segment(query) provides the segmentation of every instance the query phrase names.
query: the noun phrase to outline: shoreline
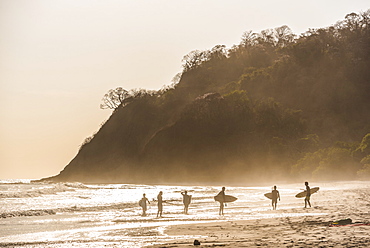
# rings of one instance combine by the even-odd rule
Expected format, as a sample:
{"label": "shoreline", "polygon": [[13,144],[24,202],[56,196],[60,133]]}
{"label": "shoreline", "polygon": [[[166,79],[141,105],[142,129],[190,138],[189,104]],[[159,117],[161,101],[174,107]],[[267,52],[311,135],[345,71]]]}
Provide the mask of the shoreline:
{"label": "shoreline", "polygon": [[370,225],[358,226],[336,226],[334,227],[328,226],[339,217],[336,214],[328,215],[297,217],[286,217],[246,220],[239,220],[233,221],[227,220],[218,222],[197,224],[189,224],[173,226],[168,227],[163,233],[170,236],[187,236],[193,238],[181,239],[174,239],[166,243],[146,246],[146,248],[183,247],[194,247],[193,243],[195,239],[199,240],[201,247],[213,247],[217,246],[228,247],[256,247],[260,246],[271,247],[370,247]]}
{"label": "shoreline", "polygon": [[[23,211],[23,208],[13,209],[13,206],[27,206],[24,209],[57,209],[56,214],[41,216],[37,215],[2,219],[2,223],[6,228],[1,232],[0,247],[18,247],[35,248],[40,246],[54,248],[77,247],[81,248],[116,247],[150,247],[154,248],[175,247],[192,247],[195,239],[199,240],[201,247],[255,247],[259,246],[276,247],[370,247],[370,225],[330,226],[335,221],[351,218],[352,222],[369,223],[370,217],[370,183],[350,182],[346,184],[340,183],[319,185],[321,190],[311,198],[312,208],[304,208],[304,199],[294,197],[302,185],[279,185],[282,198],[278,203],[277,210],[272,210],[271,203],[264,195],[270,188],[228,188],[228,194],[237,196],[239,200],[225,206],[225,216],[218,216],[219,205],[212,199],[219,189],[212,187],[197,187],[191,188],[195,200],[191,204],[188,215],[183,214],[183,205],[180,194],[182,187],[172,186],[151,187],[142,185],[132,187],[118,186],[81,187],[79,184],[66,186],[73,190],[60,190],[60,185],[47,186],[41,185],[5,185],[2,192],[20,192],[19,197],[9,198],[9,202],[5,209]],[[153,204],[148,217],[143,218],[135,197],[142,191],[154,196],[160,189],[167,192],[166,196],[169,202],[165,206],[163,218],[155,218],[157,207]],[[133,202],[128,204],[123,203],[122,197]]]}
{"label": "shoreline", "polygon": [[[201,247],[257,247],[261,246],[272,247],[370,247],[370,192],[367,186],[359,188],[338,190],[322,192],[316,204],[311,208],[303,208],[283,209],[270,210],[271,214],[265,215],[267,218],[261,218],[257,214],[255,219],[246,220],[238,219],[199,224],[191,224],[171,226],[164,230],[164,235],[168,235],[168,242],[152,244],[144,247],[149,248],[182,247],[194,247],[193,243],[195,239],[199,240]],[[355,225],[331,226],[332,222],[349,218],[355,223],[358,222],[363,224]]]}

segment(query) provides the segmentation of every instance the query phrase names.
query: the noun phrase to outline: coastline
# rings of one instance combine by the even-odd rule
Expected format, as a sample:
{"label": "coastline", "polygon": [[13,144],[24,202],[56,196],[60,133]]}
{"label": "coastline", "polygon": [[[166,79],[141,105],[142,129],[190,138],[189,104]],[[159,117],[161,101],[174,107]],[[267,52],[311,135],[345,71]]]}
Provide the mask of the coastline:
{"label": "coastline", "polygon": [[199,240],[202,247],[257,247],[261,246],[270,247],[370,247],[370,226],[343,226],[333,227],[329,226],[332,221],[327,221],[336,219],[336,215],[325,215],[323,216],[287,217],[278,218],[232,221],[198,224],[191,224],[169,227],[164,233],[171,236],[187,235],[195,237],[190,239],[173,240],[165,244],[158,244],[145,247],[149,248],[182,247],[194,247],[193,243],[195,239]]}
{"label": "coastline", "polygon": [[[338,191],[316,206],[307,209],[301,208],[288,210],[284,209],[272,210],[270,218],[260,218],[257,215],[255,219],[245,220],[228,220],[226,212],[226,221],[221,221],[206,223],[171,226],[164,230],[164,235],[171,237],[186,237],[186,239],[173,239],[161,244],[153,244],[145,247],[149,248],[180,247],[194,247],[193,243],[195,239],[199,240],[201,247],[258,247],[262,246],[267,247],[370,247],[370,193],[368,188],[357,189]],[[330,225],[334,222],[349,218],[356,224],[335,226]]]}
{"label": "coastline", "polygon": [[[199,240],[202,247],[256,247],[260,246],[273,247],[370,247],[370,225],[366,225],[370,219],[370,182],[351,181],[321,184],[313,182],[312,186],[320,186],[320,191],[311,197],[312,208],[303,209],[304,199],[295,197],[302,184],[279,185],[281,197],[276,210],[271,210],[271,202],[263,194],[271,189],[267,187],[241,187],[227,188],[227,193],[236,196],[238,200],[225,206],[225,216],[218,216],[218,205],[212,197],[220,190],[216,187],[199,187],[185,188],[194,196],[188,214],[183,214],[183,204],[180,192],[185,189],[180,186],[118,185],[84,185],[80,183],[50,184],[38,184],[26,183],[2,185],[2,195],[4,199],[2,224],[4,228],[0,232],[0,247],[24,247],[28,248],[45,247],[54,248],[77,247],[81,248],[116,247],[150,247],[154,248],[165,247],[194,247],[193,243],[195,239]],[[141,210],[136,201],[143,191],[149,196],[155,197],[159,190],[166,192],[166,204],[163,218],[156,218],[157,207],[154,200],[145,219],[141,215]],[[348,218],[360,224],[341,226],[329,226],[335,221]]]}

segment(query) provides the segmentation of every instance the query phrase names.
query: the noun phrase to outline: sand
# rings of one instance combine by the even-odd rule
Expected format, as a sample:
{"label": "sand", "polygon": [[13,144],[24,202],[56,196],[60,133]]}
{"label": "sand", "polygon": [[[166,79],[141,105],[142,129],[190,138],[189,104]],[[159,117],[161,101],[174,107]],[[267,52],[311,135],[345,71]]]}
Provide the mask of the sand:
{"label": "sand", "polygon": [[[198,247],[370,247],[370,225],[342,226],[329,226],[334,221],[349,218],[354,222],[369,223],[370,219],[370,193],[368,189],[359,189],[345,192],[345,199],[339,193],[337,198],[327,202],[325,206],[317,206],[306,209],[281,210],[271,211],[274,215],[279,217],[265,219],[243,220],[232,221],[228,220],[217,222],[201,224],[190,224],[186,225],[172,226],[165,230],[165,234],[172,236],[179,236],[184,235],[185,239],[174,239],[164,244],[160,244],[149,246],[153,248],[166,247],[197,247],[192,244],[196,238],[202,244]],[[298,213],[307,212],[316,212],[321,213],[318,215],[299,217],[283,217],[287,211],[293,211]]]}
{"label": "sand", "polygon": [[[219,246],[226,247],[257,247],[261,246],[270,247],[370,247],[370,226],[352,226],[330,227],[327,221],[320,217],[306,217],[302,220],[297,217],[294,218],[264,219],[265,220],[236,221],[232,222],[230,221],[217,223],[196,225],[188,225],[172,227],[165,232],[170,235],[194,235],[195,237],[201,233],[208,237],[200,238],[194,238],[200,241],[202,247],[215,247]],[[187,240],[175,241],[171,243],[152,246],[153,247],[194,247],[192,238]]]}

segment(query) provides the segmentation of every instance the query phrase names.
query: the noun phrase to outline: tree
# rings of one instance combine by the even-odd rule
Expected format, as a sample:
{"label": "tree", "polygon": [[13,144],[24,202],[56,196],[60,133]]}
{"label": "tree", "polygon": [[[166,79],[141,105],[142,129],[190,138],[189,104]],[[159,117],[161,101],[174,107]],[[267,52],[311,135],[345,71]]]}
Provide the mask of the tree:
{"label": "tree", "polygon": [[147,96],[152,96],[157,94],[158,92],[153,90],[139,89],[132,89],[128,91],[122,88],[123,87],[117,87],[119,88],[109,90],[104,96],[102,100],[104,102],[100,104],[100,109],[116,109],[121,106],[124,106],[132,102],[133,100]]}
{"label": "tree", "polygon": [[289,27],[285,25],[282,26],[277,28],[275,28],[275,36],[277,40],[277,46],[280,47],[284,47],[291,43],[294,39],[294,35]]}
{"label": "tree", "polygon": [[259,36],[255,33],[254,33],[250,30],[243,33],[241,39],[240,46],[247,47],[248,47],[252,46],[256,44],[256,38]]}
{"label": "tree", "polygon": [[104,96],[100,105],[100,108],[103,109],[115,109],[119,107],[129,96],[129,92],[121,87],[117,87],[116,89],[112,89],[107,92]]}
{"label": "tree", "polygon": [[183,63],[183,71],[185,72],[196,68],[202,64],[204,62],[208,60],[209,56],[209,51],[205,51],[196,50],[192,51],[183,57],[182,61]]}
{"label": "tree", "polygon": [[216,45],[216,46],[212,48],[209,54],[209,60],[221,60],[227,58],[227,50],[225,45]]}
{"label": "tree", "polygon": [[272,29],[265,29],[267,30],[262,30],[257,39],[259,44],[268,44],[274,46],[275,44],[274,30]]}

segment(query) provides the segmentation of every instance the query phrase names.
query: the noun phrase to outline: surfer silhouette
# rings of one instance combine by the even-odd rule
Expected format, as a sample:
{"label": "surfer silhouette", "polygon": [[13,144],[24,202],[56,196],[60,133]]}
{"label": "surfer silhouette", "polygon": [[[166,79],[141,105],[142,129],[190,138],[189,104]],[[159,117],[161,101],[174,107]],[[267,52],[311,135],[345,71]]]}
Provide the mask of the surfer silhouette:
{"label": "surfer silhouette", "polygon": [[147,201],[150,204],[149,200],[146,198],[146,194],[144,193],[142,198],[139,202],[139,204],[142,208],[143,214],[142,212],[142,216],[146,216],[147,206]]}
{"label": "surfer silhouette", "polygon": [[184,212],[186,214],[188,214],[188,208],[190,204],[191,200],[191,195],[189,195],[188,196],[187,191],[183,191],[185,192],[181,192],[182,196],[183,196]]}
{"label": "surfer silhouette", "polygon": [[274,210],[276,210],[277,204],[277,200],[278,198],[280,202],[280,196],[279,191],[278,191],[276,186],[274,186],[272,192],[271,191],[272,195],[272,198],[271,196],[272,202],[273,211]]}
{"label": "surfer silhouette", "polygon": [[307,182],[305,182],[306,190],[305,204],[305,208],[307,208],[307,204],[308,204],[310,208],[311,206],[310,202],[311,190],[309,186],[309,183]]}
{"label": "surfer silhouette", "polygon": [[158,217],[162,217],[163,207],[163,202],[162,197],[163,193],[164,192],[160,191],[157,197],[158,204],[158,208],[157,217],[160,216]]}
{"label": "surfer silhouette", "polygon": [[225,187],[222,187],[222,189],[218,194],[217,196],[222,196],[222,200],[218,201],[220,202],[219,215],[224,215],[224,205],[226,205],[225,200]]}

